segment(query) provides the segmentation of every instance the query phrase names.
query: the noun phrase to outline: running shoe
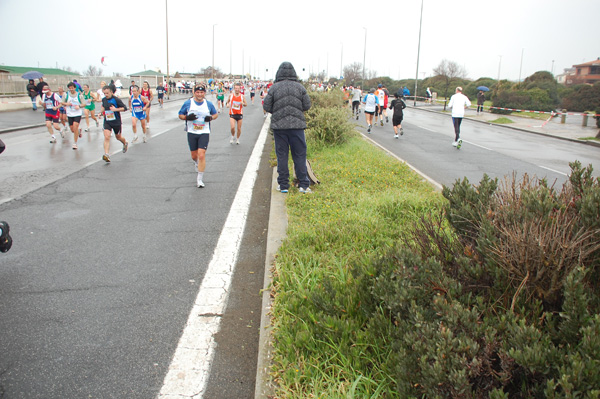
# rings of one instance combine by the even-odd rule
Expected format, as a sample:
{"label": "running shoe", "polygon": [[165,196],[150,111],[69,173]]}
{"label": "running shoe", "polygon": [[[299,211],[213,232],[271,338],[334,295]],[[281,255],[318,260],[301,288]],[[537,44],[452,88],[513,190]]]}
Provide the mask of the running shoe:
{"label": "running shoe", "polygon": [[61,127],[60,132],[61,138],[64,138],[65,137],[64,128]]}
{"label": "running shoe", "polygon": [[400,128],[400,135],[403,135],[404,134],[403,129],[404,128]]}
{"label": "running shoe", "polygon": [[371,125],[368,125],[368,130],[367,130],[370,135],[371,132]]}
{"label": "running shoe", "polygon": [[381,126],[384,126],[384,123],[382,118],[380,122]]}
{"label": "running shoe", "polygon": [[57,139],[56,141],[56,137],[52,136],[50,140],[50,143],[56,143]]}
{"label": "running shoe", "polygon": [[360,119],[359,118],[358,112],[356,115],[356,120]]}
{"label": "running shoe", "polygon": [[147,143],[147,136],[148,135],[144,134],[143,139],[143,143]]}
{"label": "running shoe", "polygon": [[78,148],[77,144],[75,142],[72,147],[73,150],[77,150]]}
{"label": "running shoe", "polygon": [[137,134],[136,136],[135,134],[132,140],[132,144],[133,143],[137,142],[138,138]]}
{"label": "running shoe", "polygon": [[110,163],[111,161],[108,154],[104,154],[102,157],[102,158],[105,162]]}
{"label": "running shoe", "polygon": [[394,137],[396,139],[400,138],[399,137],[398,134],[395,134]]}
{"label": "running shoe", "polygon": [[457,140],[457,146],[456,144],[457,149],[460,149],[462,145],[462,139],[459,138],[458,142]]}
{"label": "running shoe", "polygon": [[280,185],[278,185],[277,190],[278,191],[282,193],[288,193],[288,189],[281,189]]}
{"label": "running shoe", "polygon": [[239,137],[236,142],[236,145],[239,145],[240,143]]}
{"label": "running shoe", "polygon": [[123,146],[123,148],[122,152],[125,153],[126,153],[128,149],[128,144],[130,143],[126,142]]}
{"label": "running shoe", "polygon": [[10,232],[10,228],[7,222],[1,220],[0,225],[0,252],[4,253],[9,251],[8,250],[11,248],[12,244],[12,238],[9,233]]}
{"label": "running shoe", "polygon": [[203,182],[201,177],[199,175],[197,178],[197,187],[200,188],[204,188],[205,186],[205,184]]}
{"label": "running shoe", "polygon": [[452,146],[457,147],[458,143],[459,142],[455,141],[452,143]]}
{"label": "running shoe", "polygon": [[234,138],[233,135],[230,139],[230,142],[228,143],[233,144],[234,142]]}
{"label": "running shoe", "polygon": [[84,130],[85,132],[89,132],[89,128],[85,128]]}
{"label": "running shoe", "polygon": [[305,188],[300,187],[299,190],[300,193],[305,194],[312,193],[312,191],[309,187]]}

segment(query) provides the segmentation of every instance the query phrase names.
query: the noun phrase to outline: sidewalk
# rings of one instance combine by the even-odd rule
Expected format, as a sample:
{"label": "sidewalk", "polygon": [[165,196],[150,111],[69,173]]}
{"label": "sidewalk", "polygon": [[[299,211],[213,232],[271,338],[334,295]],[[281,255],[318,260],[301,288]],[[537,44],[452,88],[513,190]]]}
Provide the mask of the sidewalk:
{"label": "sidewalk", "polygon": [[[527,132],[537,134],[550,136],[566,140],[600,147],[600,141],[590,140],[581,140],[585,138],[595,137],[599,129],[595,125],[595,119],[590,118],[587,127],[582,127],[580,123],[576,123],[573,119],[569,120],[564,125],[560,123],[561,117],[554,117],[550,121],[523,117],[519,116],[494,114],[487,111],[477,114],[475,109],[468,108],[464,119]],[[416,107],[412,106],[412,102],[410,100],[407,104],[409,108],[430,112],[446,114],[450,117],[450,112],[448,108],[446,112],[443,111],[443,105],[436,104],[432,105],[417,103]],[[502,117],[506,117],[515,123],[499,124],[491,122]]]}

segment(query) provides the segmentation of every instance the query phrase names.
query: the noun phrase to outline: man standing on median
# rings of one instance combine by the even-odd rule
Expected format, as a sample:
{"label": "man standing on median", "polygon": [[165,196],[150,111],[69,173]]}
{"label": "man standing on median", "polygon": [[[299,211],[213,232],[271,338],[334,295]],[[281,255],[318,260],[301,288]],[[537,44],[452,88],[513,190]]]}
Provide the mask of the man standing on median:
{"label": "man standing on median", "polygon": [[290,62],[283,62],[277,71],[275,82],[269,90],[264,100],[263,108],[267,112],[272,114],[271,127],[274,133],[275,147],[277,159],[278,185],[278,190],[286,194],[289,189],[289,180],[288,157],[291,149],[295,172],[299,182],[299,192],[304,193],[311,193],[306,161],[307,148],[304,130],[307,128],[304,112],[310,110],[311,102],[306,90],[302,84],[298,82],[297,75],[293,66]]}

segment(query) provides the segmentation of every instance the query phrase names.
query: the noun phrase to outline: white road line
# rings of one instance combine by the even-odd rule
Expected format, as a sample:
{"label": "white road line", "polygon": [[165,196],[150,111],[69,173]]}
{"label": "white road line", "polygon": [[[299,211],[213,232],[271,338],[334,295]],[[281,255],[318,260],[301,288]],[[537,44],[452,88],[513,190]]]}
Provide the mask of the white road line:
{"label": "white road line", "polygon": [[270,116],[265,122],[251,155],[226,221],[192,309],[158,397],[161,399],[202,398],[205,392],[216,348],[215,336],[220,328],[220,323],[227,304],[230,287],[246,222],[254,185],[259,167],[262,152],[266,139],[270,120]]}
{"label": "white road line", "polygon": [[492,151],[493,150],[489,148],[475,143],[469,141],[463,140],[463,142],[467,143],[480,148],[490,151]]}
{"label": "white road line", "polygon": [[437,132],[433,130],[419,125],[418,127],[431,132]]}
{"label": "white road line", "polygon": [[551,171],[555,173],[557,173],[564,176],[568,176],[568,174],[566,173],[561,172],[551,168],[540,165],[537,165],[541,168]]}

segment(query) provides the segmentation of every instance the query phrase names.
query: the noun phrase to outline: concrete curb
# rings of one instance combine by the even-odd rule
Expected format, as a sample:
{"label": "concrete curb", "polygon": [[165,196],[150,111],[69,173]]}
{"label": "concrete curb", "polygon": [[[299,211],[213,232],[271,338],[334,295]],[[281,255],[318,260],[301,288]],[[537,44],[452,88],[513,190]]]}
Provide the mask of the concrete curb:
{"label": "concrete curb", "polygon": [[[468,117],[465,117],[464,120],[472,121],[483,124],[512,129],[513,130],[520,131],[528,133],[535,134],[542,136],[550,137],[566,141],[574,142],[593,146],[600,147],[600,142],[596,142],[588,140],[581,140],[564,137],[547,133],[542,132],[538,132],[526,129],[512,126],[504,124],[498,124],[487,121],[480,120]],[[445,113],[434,110],[423,109],[414,106],[409,108],[411,109],[440,114],[450,116],[450,115]]]}
{"label": "concrete curb", "polygon": [[272,302],[271,294],[272,274],[272,269],[278,249],[285,238],[288,223],[285,202],[286,195],[277,192],[277,175],[276,168],[273,168],[272,189],[267,240],[264,279],[262,294],[262,303],[257,370],[255,386],[255,399],[266,399],[271,397],[274,393],[274,386],[270,378],[269,370],[272,358],[272,352],[273,346],[271,334],[272,330],[270,313]]}

